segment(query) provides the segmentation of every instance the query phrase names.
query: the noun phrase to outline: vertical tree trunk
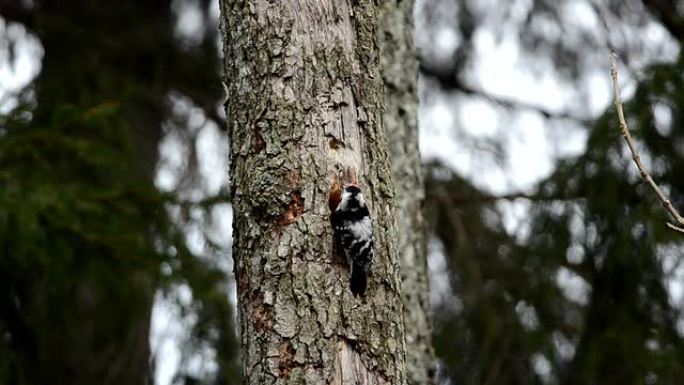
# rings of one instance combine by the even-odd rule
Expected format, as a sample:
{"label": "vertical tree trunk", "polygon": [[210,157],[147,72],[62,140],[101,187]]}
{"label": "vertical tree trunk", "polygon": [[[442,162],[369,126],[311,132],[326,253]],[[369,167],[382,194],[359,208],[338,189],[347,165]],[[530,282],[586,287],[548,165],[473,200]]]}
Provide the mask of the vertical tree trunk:
{"label": "vertical tree trunk", "polygon": [[[379,65],[378,8],[372,0],[234,0],[221,2],[226,84],[228,95],[227,117],[231,130],[231,172],[234,209],[234,254],[240,316],[244,382],[250,384],[402,384],[406,383],[403,311],[395,241],[394,192],[388,156],[388,141],[382,124],[385,95]],[[347,166],[356,170],[374,220],[376,245],[373,269],[365,297],[355,298],[349,290],[349,272],[345,262],[332,254],[332,237],[327,200],[329,174]]]}
{"label": "vertical tree trunk", "polygon": [[426,227],[423,210],[425,196],[418,142],[418,109],[417,86],[418,63],[413,40],[412,12],[414,1],[388,0],[383,3],[381,15],[384,38],[381,45],[382,70],[387,93],[384,123],[391,143],[391,166],[395,186],[396,196],[399,259],[401,264],[402,291],[404,306],[404,321],[406,333],[407,353],[407,375],[409,384],[428,384],[434,382],[435,357],[431,341],[432,336],[427,268]]}

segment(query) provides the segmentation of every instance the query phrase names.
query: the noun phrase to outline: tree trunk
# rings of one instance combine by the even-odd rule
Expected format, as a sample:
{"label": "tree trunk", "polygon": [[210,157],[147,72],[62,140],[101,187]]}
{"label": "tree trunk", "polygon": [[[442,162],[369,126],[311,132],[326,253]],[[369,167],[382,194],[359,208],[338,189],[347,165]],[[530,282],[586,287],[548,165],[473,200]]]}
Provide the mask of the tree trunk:
{"label": "tree trunk", "polygon": [[[221,3],[226,85],[228,96],[227,116],[231,132],[231,172],[234,209],[234,254],[240,316],[244,382],[250,384],[404,384],[406,380],[403,310],[396,246],[394,191],[388,156],[388,141],[382,124],[385,95],[379,67],[378,11],[374,1],[286,0],[271,2],[264,0],[225,0]],[[327,197],[330,175],[345,168],[355,169],[375,223],[375,258],[366,296],[354,297],[349,289],[349,272],[344,259],[334,255]]]}
{"label": "tree trunk", "polygon": [[426,226],[423,212],[425,196],[418,142],[418,109],[417,86],[418,63],[413,40],[413,25],[412,21],[413,1],[388,0],[384,2],[381,11],[384,39],[381,45],[381,52],[383,75],[387,93],[384,123],[391,143],[392,171],[396,195],[397,218],[399,259],[401,264],[401,272],[406,342],[410,348],[406,352],[408,384],[428,384],[434,382],[435,357],[431,341],[432,336],[427,268]]}

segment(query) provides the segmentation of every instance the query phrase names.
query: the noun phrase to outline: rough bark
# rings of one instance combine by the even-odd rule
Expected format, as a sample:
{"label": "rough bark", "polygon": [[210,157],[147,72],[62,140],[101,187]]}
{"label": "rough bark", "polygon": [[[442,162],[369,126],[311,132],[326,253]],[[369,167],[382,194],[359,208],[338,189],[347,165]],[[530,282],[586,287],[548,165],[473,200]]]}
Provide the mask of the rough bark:
{"label": "rough bark", "polygon": [[[403,311],[395,238],[394,191],[388,157],[388,143],[382,123],[385,98],[379,64],[378,10],[374,1],[302,0],[222,0],[221,5],[228,115],[231,143],[231,172],[234,209],[234,254],[240,316],[244,384],[402,384],[406,383]],[[329,173],[348,167],[355,168],[374,220],[376,244],[373,271],[365,298],[354,298],[349,289],[349,271],[342,257],[334,256],[327,198]]]}
{"label": "rough bark", "polygon": [[413,26],[412,19],[413,1],[389,0],[382,3],[381,16],[384,39],[381,43],[381,53],[383,77],[386,88],[386,109],[384,121],[391,145],[391,165],[396,195],[398,239],[398,253],[401,266],[402,292],[404,307],[404,319],[407,350],[407,375],[409,384],[428,384],[434,382],[434,372],[435,358],[431,340],[432,335],[427,267],[426,228],[423,209],[425,196],[419,150],[417,81],[418,63],[413,40]]}

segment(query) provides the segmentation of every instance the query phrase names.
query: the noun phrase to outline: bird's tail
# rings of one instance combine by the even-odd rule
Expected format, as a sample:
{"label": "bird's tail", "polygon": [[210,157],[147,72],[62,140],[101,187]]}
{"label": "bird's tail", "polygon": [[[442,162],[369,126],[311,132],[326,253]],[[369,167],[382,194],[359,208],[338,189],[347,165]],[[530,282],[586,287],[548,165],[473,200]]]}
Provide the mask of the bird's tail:
{"label": "bird's tail", "polygon": [[351,268],[350,287],[351,290],[354,295],[364,295],[367,287],[367,273],[363,267],[358,265],[352,264]]}

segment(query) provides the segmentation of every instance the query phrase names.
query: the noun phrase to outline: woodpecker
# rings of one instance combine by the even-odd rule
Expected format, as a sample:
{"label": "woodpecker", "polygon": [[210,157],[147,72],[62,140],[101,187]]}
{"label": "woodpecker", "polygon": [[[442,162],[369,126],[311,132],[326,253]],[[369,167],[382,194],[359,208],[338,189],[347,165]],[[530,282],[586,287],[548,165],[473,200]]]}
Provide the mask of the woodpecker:
{"label": "woodpecker", "polygon": [[367,287],[368,276],[370,272],[374,251],[373,226],[369,211],[360,188],[355,184],[337,185],[331,191],[329,199],[329,205],[332,212],[330,218],[336,243],[343,251],[350,269],[350,289],[354,295],[364,295]]}

